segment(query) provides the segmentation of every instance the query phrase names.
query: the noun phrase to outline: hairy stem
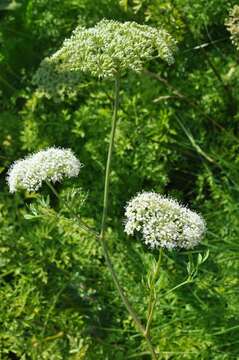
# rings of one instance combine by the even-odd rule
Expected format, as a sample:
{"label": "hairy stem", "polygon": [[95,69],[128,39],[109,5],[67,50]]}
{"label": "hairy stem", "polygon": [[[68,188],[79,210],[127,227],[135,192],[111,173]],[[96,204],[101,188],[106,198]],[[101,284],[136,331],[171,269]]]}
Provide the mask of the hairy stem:
{"label": "hairy stem", "polygon": [[152,274],[152,278],[150,280],[150,290],[148,307],[147,314],[147,321],[146,328],[145,332],[148,337],[150,334],[150,328],[153,318],[154,309],[156,304],[156,295],[155,286],[159,276],[159,272],[161,264],[163,250],[164,249],[160,248],[159,257],[155,268]]}
{"label": "hairy stem", "polygon": [[101,225],[101,229],[99,239],[102,245],[104,255],[106,263],[111,274],[116,288],[128,312],[131,316],[138,330],[144,337],[146,341],[150,351],[153,360],[157,360],[157,357],[149,337],[144,326],[141,322],[136,313],[130,304],[128,299],[123,290],[120,284],[116,273],[109,255],[107,244],[105,240],[106,221],[108,212],[108,201],[109,195],[110,177],[112,156],[114,143],[115,133],[118,115],[119,99],[119,80],[117,77],[115,80],[115,91],[114,108],[113,112],[111,132],[109,145],[105,176],[104,196],[103,205],[103,209]]}

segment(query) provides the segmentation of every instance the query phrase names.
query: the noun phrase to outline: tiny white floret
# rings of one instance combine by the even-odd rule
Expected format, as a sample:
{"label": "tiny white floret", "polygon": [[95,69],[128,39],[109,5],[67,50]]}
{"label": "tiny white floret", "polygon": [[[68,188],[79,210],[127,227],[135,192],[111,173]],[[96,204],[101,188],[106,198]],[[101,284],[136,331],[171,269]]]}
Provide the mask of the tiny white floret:
{"label": "tiny white floret", "polygon": [[199,244],[205,233],[206,229],[205,221],[201,216],[178,203],[177,201],[153,192],[143,192],[138,194],[127,203],[125,214],[126,218],[125,223],[125,232],[129,235],[133,235],[136,233],[141,233],[144,243],[152,248],[164,247],[169,249],[180,248],[184,248],[189,249],[194,247]]}
{"label": "tiny white floret", "polygon": [[81,166],[80,161],[76,158],[71,149],[66,149],[53,147],[45,150],[42,150],[34,154],[28,156],[13,163],[9,169],[7,177],[7,181],[9,186],[10,192],[15,192],[19,190],[26,190],[30,192],[36,191],[41,187],[43,182],[47,181],[55,183],[60,181],[65,177],[69,178],[78,176]]}

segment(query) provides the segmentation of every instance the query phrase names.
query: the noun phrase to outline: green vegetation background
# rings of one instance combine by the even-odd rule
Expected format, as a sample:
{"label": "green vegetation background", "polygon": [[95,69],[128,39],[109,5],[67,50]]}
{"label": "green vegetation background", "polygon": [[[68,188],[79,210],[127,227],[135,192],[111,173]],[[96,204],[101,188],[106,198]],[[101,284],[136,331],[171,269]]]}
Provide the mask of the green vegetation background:
{"label": "green vegetation background", "polygon": [[[80,213],[88,223],[98,227],[102,205],[103,179],[110,125],[113,90],[112,82],[99,82],[91,78],[83,78],[77,91],[63,95],[64,86],[49,97],[39,96],[32,82],[32,78],[42,59],[56,50],[77,24],[90,26],[103,18],[135,21],[165,28],[177,39],[179,48],[174,66],[169,67],[160,61],[153,62],[142,75],[131,74],[122,80],[120,120],[117,132],[113,166],[109,225],[107,235],[114,264],[124,286],[141,317],[145,319],[147,291],[146,278],[156,255],[144,248],[140,241],[126,238],[122,230],[124,205],[137,191],[153,190],[174,196],[202,213],[208,224],[207,236],[200,248],[194,252],[210,250],[210,257],[201,268],[196,281],[164,296],[160,296],[153,323],[152,340],[162,359],[179,359],[228,360],[239,359],[238,245],[239,227],[238,204],[239,195],[238,152],[239,148],[238,127],[239,73],[238,54],[232,45],[225,24],[229,9],[238,2],[233,0],[131,0],[22,0],[17,3],[4,0],[0,4],[0,223],[0,359],[72,359],[106,360],[149,359],[146,345],[137,333],[118,296],[104,262],[100,245],[70,218],[69,207],[63,207],[66,200],[73,214]],[[59,203],[44,187],[41,195],[9,194],[5,179],[7,169],[10,163],[30,152],[52,145],[72,148],[85,165],[78,179],[57,186],[62,198]],[[163,293],[186,278],[187,253],[167,253],[164,258],[159,287]]]}

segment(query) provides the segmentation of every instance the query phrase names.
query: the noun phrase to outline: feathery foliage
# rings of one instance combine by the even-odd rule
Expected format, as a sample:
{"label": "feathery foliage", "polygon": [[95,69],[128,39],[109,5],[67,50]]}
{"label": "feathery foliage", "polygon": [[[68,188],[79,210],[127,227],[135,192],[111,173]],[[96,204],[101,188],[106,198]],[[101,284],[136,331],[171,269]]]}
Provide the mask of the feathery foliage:
{"label": "feathery foliage", "polygon": [[[123,232],[124,204],[139,191],[156,191],[184,201],[204,215],[208,227],[207,236],[200,246],[192,251],[169,252],[162,260],[160,278],[156,285],[160,301],[152,321],[151,338],[162,359],[198,359],[229,360],[238,358],[238,270],[239,266],[238,251],[239,222],[238,217],[239,182],[238,165],[238,129],[239,73],[237,48],[231,42],[228,24],[232,8],[238,4],[236,0],[188,1],[100,0],[96,2],[92,0],[22,0],[18,7],[0,6],[0,39],[0,172],[0,358],[4,360],[57,359],[150,359],[146,344],[136,333],[131,319],[123,307],[107,271],[100,244],[81,227],[78,221],[79,213],[87,226],[98,229],[102,200],[104,168],[110,125],[113,92],[111,81],[98,82],[87,74],[68,73],[54,83],[48,93],[39,93],[32,81],[42,59],[53,55],[76,26],[91,28],[103,18],[122,22],[131,21],[152,27],[162,28],[176,38],[178,45],[175,62],[171,67],[156,57],[146,65],[143,74],[131,73],[121,80],[121,98],[112,177],[110,216],[107,229],[107,237],[116,270],[124,287],[141,318],[145,318],[147,304],[143,300],[149,295],[151,274],[147,271],[156,266],[157,253],[148,251],[138,239],[128,239]],[[57,200],[44,184],[40,194],[9,194],[5,179],[9,165],[16,159],[44,148],[53,146],[71,148],[85,166],[79,177],[55,186],[61,197]],[[172,291],[183,279],[185,284]],[[71,76],[71,89],[65,77]],[[51,76],[55,75],[54,68],[50,68]],[[206,247],[211,251],[207,259]]]}

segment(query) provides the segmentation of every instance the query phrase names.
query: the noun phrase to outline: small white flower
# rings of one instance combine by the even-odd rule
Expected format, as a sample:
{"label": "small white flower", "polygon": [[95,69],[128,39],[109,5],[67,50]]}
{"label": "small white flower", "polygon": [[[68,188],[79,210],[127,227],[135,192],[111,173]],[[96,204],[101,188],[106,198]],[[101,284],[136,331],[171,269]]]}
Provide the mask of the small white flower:
{"label": "small white flower", "polygon": [[125,214],[126,216],[125,227],[125,231],[128,235],[132,235],[137,232],[142,234],[143,240],[145,244],[152,248],[164,247],[169,249],[178,248],[184,248],[189,249],[195,247],[201,240],[206,230],[205,222],[201,216],[185,207],[181,205],[175,200],[165,197],[153,192],[144,192],[137,195],[127,203]]}
{"label": "small white flower", "polygon": [[37,191],[41,186],[44,181],[51,181],[54,183],[60,181],[65,177],[74,177],[78,176],[80,169],[82,165],[70,149],[65,149],[52,147],[38,152],[17,161],[12,164],[8,172],[7,180],[9,187],[11,193],[15,192],[18,190]]}

